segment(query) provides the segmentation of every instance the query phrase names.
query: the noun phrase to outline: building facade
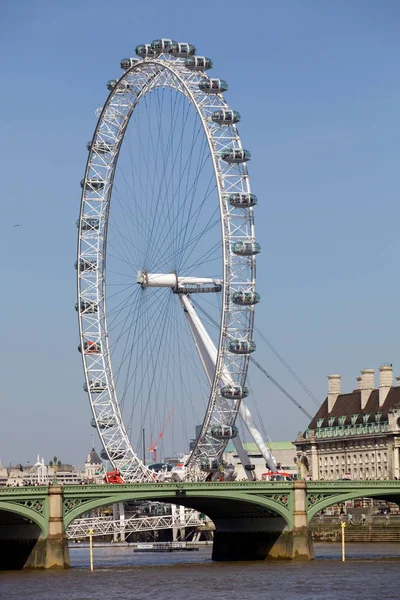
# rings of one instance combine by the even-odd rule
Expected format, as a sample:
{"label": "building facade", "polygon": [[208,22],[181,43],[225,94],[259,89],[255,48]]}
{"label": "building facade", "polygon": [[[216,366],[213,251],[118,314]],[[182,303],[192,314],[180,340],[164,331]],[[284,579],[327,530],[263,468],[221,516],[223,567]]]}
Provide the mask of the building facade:
{"label": "building facade", "polygon": [[[290,441],[277,442],[265,441],[266,444],[272,453],[279,469],[288,473],[293,476],[297,476],[296,453],[296,446]],[[260,451],[255,443],[243,443],[243,447],[255,468],[254,472],[256,476],[257,480],[261,480],[263,474],[270,471],[266,466],[265,460],[261,454]],[[230,442],[226,448],[223,458],[226,463],[234,465],[238,480],[247,480],[247,476],[232,442]]]}
{"label": "building facade", "polygon": [[375,377],[373,369],[364,369],[357,379],[357,389],[345,394],[341,394],[341,375],[328,375],[328,395],[305,431],[299,433],[295,442],[298,464],[303,477],[315,480],[335,480],[345,478],[361,480],[394,479],[400,477],[400,392],[399,377],[397,377],[397,385],[393,386],[393,365],[381,365],[379,387],[375,389]]}

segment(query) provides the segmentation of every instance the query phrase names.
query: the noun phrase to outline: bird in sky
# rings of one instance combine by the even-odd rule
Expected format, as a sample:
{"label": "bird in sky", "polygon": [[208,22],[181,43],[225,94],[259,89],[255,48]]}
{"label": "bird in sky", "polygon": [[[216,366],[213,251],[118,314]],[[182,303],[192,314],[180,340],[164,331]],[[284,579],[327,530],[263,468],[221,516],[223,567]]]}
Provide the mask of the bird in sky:
{"label": "bird in sky", "polygon": [[22,224],[14,224],[12,227],[14,228],[19,227],[21,227]]}

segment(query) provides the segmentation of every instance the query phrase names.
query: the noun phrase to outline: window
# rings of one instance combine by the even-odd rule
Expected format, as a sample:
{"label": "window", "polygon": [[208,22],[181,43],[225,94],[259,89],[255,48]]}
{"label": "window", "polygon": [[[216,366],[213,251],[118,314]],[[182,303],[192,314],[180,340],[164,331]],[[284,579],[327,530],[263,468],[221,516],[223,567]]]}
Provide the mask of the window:
{"label": "window", "polygon": [[318,419],[317,420],[317,428],[323,427],[322,426],[324,419],[320,418]]}
{"label": "window", "polygon": [[340,416],[338,419],[339,425],[342,426],[345,424],[346,416]]}
{"label": "window", "polygon": [[354,425],[355,425],[358,417],[358,414],[353,414],[351,417],[351,424]]}
{"label": "window", "polygon": [[334,423],[335,419],[335,417],[331,417],[328,419],[328,423],[329,427],[332,427]]}
{"label": "window", "polygon": [[368,422],[370,415],[369,413],[365,413],[363,416],[363,422],[366,423]]}
{"label": "window", "polygon": [[381,412],[377,412],[376,414],[375,412],[375,421],[379,423],[381,419],[382,415],[382,413]]}

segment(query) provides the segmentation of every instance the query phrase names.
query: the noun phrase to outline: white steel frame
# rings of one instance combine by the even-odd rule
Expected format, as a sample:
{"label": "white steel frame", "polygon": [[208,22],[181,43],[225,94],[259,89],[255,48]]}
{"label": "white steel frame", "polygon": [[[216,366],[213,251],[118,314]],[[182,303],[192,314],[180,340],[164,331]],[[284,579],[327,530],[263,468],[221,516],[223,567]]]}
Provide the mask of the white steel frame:
{"label": "white steel frame", "polygon": [[[220,390],[227,373],[234,384],[245,387],[249,358],[249,354],[234,354],[229,349],[229,342],[234,339],[251,341],[253,328],[254,306],[242,306],[232,303],[232,293],[238,291],[256,291],[255,256],[237,256],[232,251],[232,244],[239,240],[255,242],[253,207],[235,208],[228,203],[227,194],[251,192],[246,163],[230,164],[220,159],[220,153],[227,149],[243,149],[236,125],[221,125],[211,120],[214,111],[229,108],[222,94],[207,94],[199,89],[199,83],[208,78],[206,73],[187,70],[183,59],[163,54],[140,61],[125,72],[109,95],[101,112],[95,129],[85,171],[78,228],[78,249],[77,274],[79,330],[85,379],[92,411],[100,438],[112,464],[122,471],[125,481],[154,481],[154,472],[149,470],[133,450],[122,417],[114,383],[109,348],[105,291],[107,231],[113,183],[119,153],[131,115],[142,98],[157,87],[170,87],[182,93],[197,111],[206,137],[215,174],[220,210],[223,262],[221,321],[215,368],[208,405],[201,432],[187,465],[195,469],[202,459],[220,459],[228,441],[211,436],[211,427],[217,425],[234,426],[241,400],[222,398]],[[105,384],[102,393],[92,393],[90,383],[101,382]],[[98,352],[87,352],[84,348],[85,342],[95,342]],[[88,228],[88,219],[98,219],[98,227]],[[85,310],[88,305],[94,305],[96,312]],[[83,269],[84,261],[88,261],[91,269]],[[110,149],[106,152],[99,150],[102,144]],[[96,187],[90,185],[93,180],[100,182]]]}

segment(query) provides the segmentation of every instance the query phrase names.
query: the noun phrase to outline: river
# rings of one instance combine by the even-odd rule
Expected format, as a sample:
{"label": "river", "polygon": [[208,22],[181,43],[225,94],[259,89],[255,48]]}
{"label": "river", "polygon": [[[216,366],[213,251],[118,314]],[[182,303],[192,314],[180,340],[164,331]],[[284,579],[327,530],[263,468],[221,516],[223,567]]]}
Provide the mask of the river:
{"label": "river", "polygon": [[347,544],[347,562],[341,563],[341,546],[337,544],[314,544],[317,560],[303,563],[291,562],[215,563],[210,560],[211,548],[203,548],[196,552],[150,553],[133,553],[132,547],[94,547],[94,572],[90,572],[88,547],[71,547],[71,561],[74,568],[67,571],[36,571],[0,572],[0,600],[228,600],[400,600],[400,544]]}

